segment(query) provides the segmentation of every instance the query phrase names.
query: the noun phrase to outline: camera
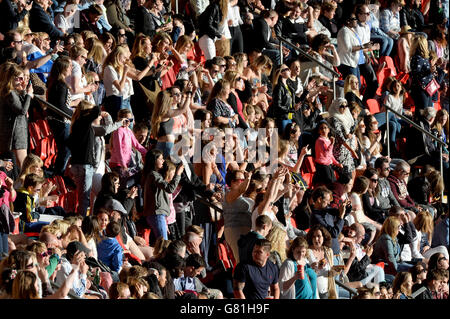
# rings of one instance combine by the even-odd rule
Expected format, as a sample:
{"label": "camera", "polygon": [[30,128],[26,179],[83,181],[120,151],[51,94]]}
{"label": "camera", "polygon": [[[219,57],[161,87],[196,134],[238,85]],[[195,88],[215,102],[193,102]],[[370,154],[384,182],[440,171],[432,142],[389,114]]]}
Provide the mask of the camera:
{"label": "camera", "polygon": [[351,203],[348,203],[345,208],[345,214],[346,216],[351,213],[352,209],[352,207]]}

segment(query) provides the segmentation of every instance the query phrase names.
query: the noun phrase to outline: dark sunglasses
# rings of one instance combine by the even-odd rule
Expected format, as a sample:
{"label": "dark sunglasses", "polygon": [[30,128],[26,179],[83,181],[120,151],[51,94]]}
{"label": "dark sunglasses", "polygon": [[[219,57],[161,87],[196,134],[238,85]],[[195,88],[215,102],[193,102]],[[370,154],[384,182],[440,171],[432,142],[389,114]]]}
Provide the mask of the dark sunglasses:
{"label": "dark sunglasses", "polygon": [[374,178],[369,179],[373,182],[377,183],[378,181],[378,179]]}
{"label": "dark sunglasses", "polygon": [[287,68],[285,68],[280,71],[282,72],[288,71],[291,69]]}
{"label": "dark sunglasses", "polygon": [[98,81],[94,81],[94,83],[98,85],[99,84],[102,82]]}
{"label": "dark sunglasses", "polygon": [[31,263],[25,266],[26,269],[31,269],[35,266],[37,266],[37,264],[33,263]]}
{"label": "dark sunglasses", "polygon": [[13,41],[14,43],[19,44],[23,44],[23,40],[21,40],[15,41],[17,40]]}
{"label": "dark sunglasses", "polygon": [[52,255],[51,254],[48,250],[47,252],[44,252],[39,255],[43,258],[44,258]]}
{"label": "dark sunglasses", "polygon": [[119,34],[119,37],[126,37],[126,34]]}

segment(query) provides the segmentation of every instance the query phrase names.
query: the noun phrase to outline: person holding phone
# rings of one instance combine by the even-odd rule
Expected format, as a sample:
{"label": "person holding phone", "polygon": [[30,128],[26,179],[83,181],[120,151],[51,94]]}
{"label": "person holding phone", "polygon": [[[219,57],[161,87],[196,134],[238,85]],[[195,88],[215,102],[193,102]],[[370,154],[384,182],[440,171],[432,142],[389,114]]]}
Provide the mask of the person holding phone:
{"label": "person holding phone", "polygon": [[31,84],[28,80],[28,75],[18,66],[14,64],[11,65],[3,64],[0,70],[1,77],[0,82],[0,154],[4,154],[13,150],[18,168],[20,169],[27,154],[28,142],[28,123],[27,114],[33,94],[33,88]]}

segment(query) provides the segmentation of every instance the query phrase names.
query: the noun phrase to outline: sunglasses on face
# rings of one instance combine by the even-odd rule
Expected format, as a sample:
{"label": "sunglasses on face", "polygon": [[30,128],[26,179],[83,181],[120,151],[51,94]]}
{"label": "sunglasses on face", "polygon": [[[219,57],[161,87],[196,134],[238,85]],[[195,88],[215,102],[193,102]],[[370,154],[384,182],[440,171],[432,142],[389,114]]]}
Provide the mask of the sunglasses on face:
{"label": "sunglasses on face", "polygon": [[376,178],[371,178],[370,180],[375,183],[379,182],[378,181],[378,179]]}
{"label": "sunglasses on face", "polygon": [[43,258],[53,255],[52,254],[50,251],[47,251],[42,253],[39,255]]}
{"label": "sunglasses on face", "polygon": [[18,40],[16,41],[17,40],[13,41],[15,44],[23,44],[23,40]]}
{"label": "sunglasses on face", "polygon": [[36,266],[38,265],[35,263],[31,263],[25,266],[26,269],[31,269]]}
{"label": "sunglasses on face", "polygon": [[119,34],[119,37],[125,37],[127,35],[125,34]]}
{"label": "sunglasses on face", "polygon": [[289,68],[285,68],[281,70],[281,72],[285,72],[291,70]]}
{"label": "sunglasses on face", "polygon": [[219,65],[219,67],[226,67],[226,64],[221,64],[223,65]]}

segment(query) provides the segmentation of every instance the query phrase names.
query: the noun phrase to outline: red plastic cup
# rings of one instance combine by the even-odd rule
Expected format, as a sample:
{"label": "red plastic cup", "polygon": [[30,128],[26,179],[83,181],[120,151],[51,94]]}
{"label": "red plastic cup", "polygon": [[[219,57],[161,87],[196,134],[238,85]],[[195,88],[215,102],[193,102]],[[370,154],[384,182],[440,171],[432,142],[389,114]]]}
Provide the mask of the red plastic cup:
{"label": "red plastic cup", "polygon": [[299,264],[297,266],[297,271],[300,271],[300,279],[302,279],[303,281],[304,277],[304,266]]}

